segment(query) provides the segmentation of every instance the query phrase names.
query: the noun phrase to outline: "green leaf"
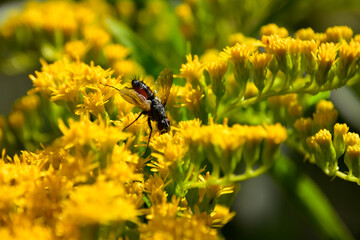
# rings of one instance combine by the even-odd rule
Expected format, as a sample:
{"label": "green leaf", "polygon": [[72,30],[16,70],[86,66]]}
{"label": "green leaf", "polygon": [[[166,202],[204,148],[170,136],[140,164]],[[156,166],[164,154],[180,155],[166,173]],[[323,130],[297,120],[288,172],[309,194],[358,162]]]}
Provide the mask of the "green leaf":
{"label": "green leaf", "polygon": [[297,205],[299,209],[307,215],[313,224],[314,228],[320,233],[323,238],[328,239],[336,239],[349,240],[354,238],[342,221],[326,197],[318,186],[306,175],[297,171],[295,164],[293,164],[291,160],[283,156],[277,160],[272,171],[272,174],[278,182],[283,188],[289,198]]}

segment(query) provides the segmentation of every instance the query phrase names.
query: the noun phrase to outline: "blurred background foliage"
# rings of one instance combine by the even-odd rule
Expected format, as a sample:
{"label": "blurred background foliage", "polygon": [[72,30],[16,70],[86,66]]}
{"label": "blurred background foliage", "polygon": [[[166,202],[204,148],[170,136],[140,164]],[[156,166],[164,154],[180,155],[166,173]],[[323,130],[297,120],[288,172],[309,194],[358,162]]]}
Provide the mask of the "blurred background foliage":
{"label": "blurred background foliage", "polygon": [[[202,55],[209,51],[218,51],[239,41],[246,41],[246,37],[259,38],[260,27],[273,22],[287,29],[291,35],[300,28],[311,27],[316,32],[324,32],[329,26],[345,25],[353,29],[355,34],[360,33],[360,0],[321,0],[317,1],[307,0],[195,0],[173,1],[108,0],[107,2],[86,1],[99,7],[97,12],[96,21],[111,37],[109,41],[121,44],[129,48],[131,53],[127,60],[137,64],[137,71],[156,76],[164,67],[179,68],[187,53]],[[241,185],[241,191],[235,199],[233,208],[238,212],[236,218],[223,229],[224,236],[228,239],[250,238],[255,239],[289,238],[294,239],[315,239],[320,238],[317,225],[327,224],[325,217],[330,217],[325,214],[323,219],[312,219],[302,210],[303,204],[292,195],[295,188],[300,187],[293,185],[285,172],[275,168],[271,173],[248,181]],[[40,57],[51,63],[65,51],[66,42],[86,38],[86,33],[77,30],[66,36],[53,32],[47,35],[22,28],[11,37],[0,39],[0,114],[8,114],[15,99],[26,94],[31,87],[28,74],[40,69]],[[359,187],[354,184],[338,179],[332,181],[315,166],[303,162],[302,157],[288,149],[284,149],[293,160],[292,175],[308,175],[319,185],[325,196],[320,195],[314,206],[330,203],[352,233],[355,238],[360,238],[360,230],[357,222],[358,218],[360,195]],[[360,85],[358,83],[331,94],[332,99],[340,113],[340,122],[347,122],[351,130],[359,132],[360,116]],[[22,9],[28,4],[21,1],[2,1],[0,7],[0,24],[14,12]],[[105,68],[115,67],[103,57],[103,53],[94,46],[84,57],[85,62],[93,61]]]}

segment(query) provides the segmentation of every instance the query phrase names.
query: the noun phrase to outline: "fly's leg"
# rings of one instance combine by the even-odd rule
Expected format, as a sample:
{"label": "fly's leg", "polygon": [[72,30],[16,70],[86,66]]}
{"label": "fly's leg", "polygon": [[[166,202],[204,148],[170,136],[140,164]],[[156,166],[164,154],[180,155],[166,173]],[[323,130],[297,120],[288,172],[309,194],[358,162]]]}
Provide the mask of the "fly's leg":
{"label": "fly's leg", "polygon": [[152,129],[150,117],[148,119],[148,123],[150,130],[150,132],[148,140],[146,149],[144,154],[142,155],[145,155],[148,149],[150,140],[151,139]]}
{"label": "fly's leg", "polygon": [[141,115],[145,114],[144,110],[143,112],[141,112],[137,118],[123,129],[124,130],[125,130],[135,122],[141,117]]}

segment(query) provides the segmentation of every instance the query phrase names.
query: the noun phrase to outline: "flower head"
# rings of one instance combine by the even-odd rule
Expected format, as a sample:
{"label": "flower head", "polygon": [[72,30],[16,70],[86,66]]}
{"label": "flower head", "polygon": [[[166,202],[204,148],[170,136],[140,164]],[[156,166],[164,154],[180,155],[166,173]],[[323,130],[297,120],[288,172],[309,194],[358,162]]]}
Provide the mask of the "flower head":
{"label": "flower head", "polygon": [[326,36],[328,41],[337,42],[338,42],[343,39],[347,40],[348,41],[353,36],[353,32],[352,29],[346,26],[333,26],[335,27],[330,27],[326,29]]}
{"label": "flower head", "polygon": [[205,63],[201,63],[198,56],[196,55],[195,54],[193,58],[191,54],[190,54],[186,56],[187,63],[186,64],[182,64],[180,71],[179,77],[183,77],[186,78],[189,83],[194,87],[198,86],[201,77],[204,69],[206,65]]}

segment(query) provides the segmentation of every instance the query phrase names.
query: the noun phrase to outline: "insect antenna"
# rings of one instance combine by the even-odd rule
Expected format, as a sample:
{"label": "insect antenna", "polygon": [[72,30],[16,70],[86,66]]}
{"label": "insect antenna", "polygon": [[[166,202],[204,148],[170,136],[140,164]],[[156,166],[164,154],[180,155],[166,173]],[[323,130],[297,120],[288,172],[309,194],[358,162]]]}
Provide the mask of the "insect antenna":
{"label": "insect antenna", "polygon": [[111,85],[100,83],[101,85],[113,88],[120,92],[120,89]]}

